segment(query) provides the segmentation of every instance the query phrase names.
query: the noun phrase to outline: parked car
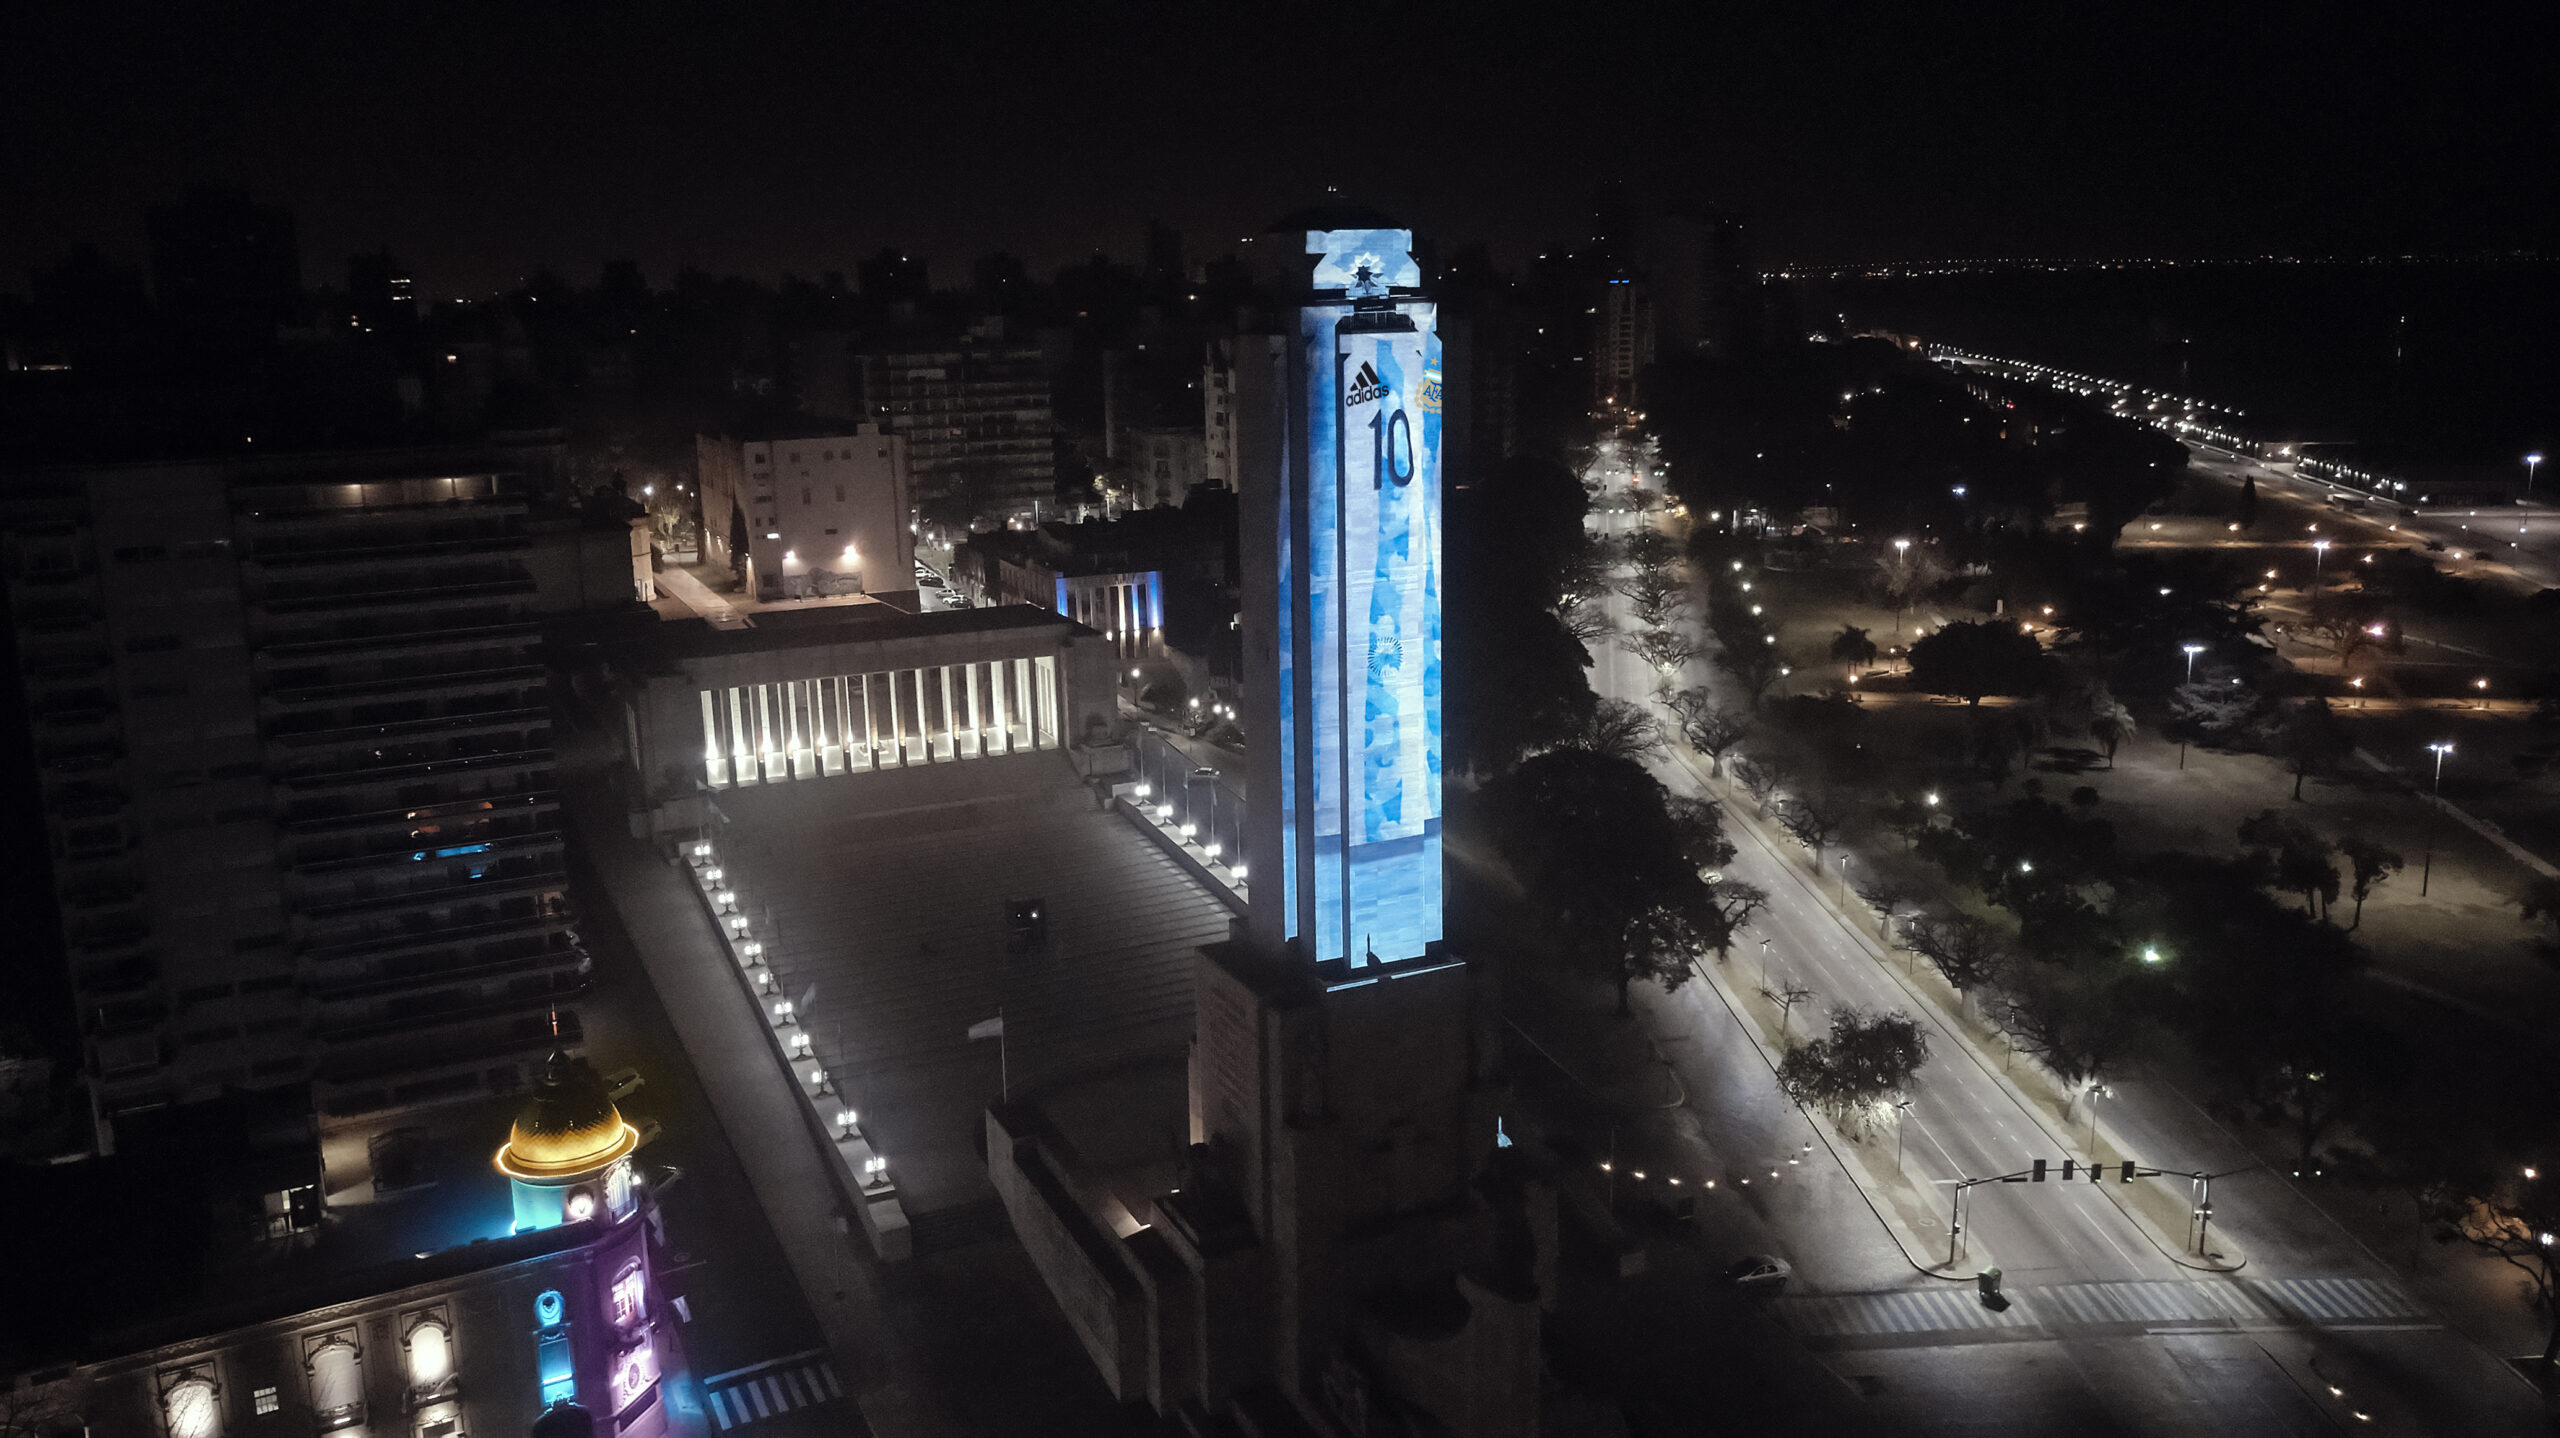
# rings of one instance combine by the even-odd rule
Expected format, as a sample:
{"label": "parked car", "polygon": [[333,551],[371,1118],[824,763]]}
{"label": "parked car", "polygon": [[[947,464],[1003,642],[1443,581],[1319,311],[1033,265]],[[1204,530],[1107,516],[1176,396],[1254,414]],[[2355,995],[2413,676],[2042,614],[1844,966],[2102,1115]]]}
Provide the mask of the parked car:
{"label": "parked car", "polygon": [[1776,1289],[1784,1286],[1791,1275],[1791,1266],[1783,1259],[1768,1255],[1751,1255],[1738,1260],[1727,1268],[1724,1275],[1726,1282],[1736,1287]]}

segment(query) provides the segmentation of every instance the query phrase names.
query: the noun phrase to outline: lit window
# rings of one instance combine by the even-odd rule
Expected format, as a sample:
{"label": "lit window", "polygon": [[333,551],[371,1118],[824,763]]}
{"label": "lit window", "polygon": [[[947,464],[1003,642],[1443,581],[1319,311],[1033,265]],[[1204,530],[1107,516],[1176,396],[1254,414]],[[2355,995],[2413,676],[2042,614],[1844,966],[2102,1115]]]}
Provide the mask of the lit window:
{"label": "lit window", "polygon": [[253,1408],[255,1416],[264,1416],[280,1411],[280,1390],[275,1386],[263,1386],[253,1390]]}
{"label": "lit window", "polygon": [[418,1389],[433,1389],[444,1383],[452,1374],[449,1333],[441,1323],[430,1321],[420,1323],[408,1337],[410,1383]]}
{"label": "lit window", "polygon": [[644,1279],[640,1268],[635,1264],[624,1271],[613,1283],[611,1291],[612,1320],[616,1326],[627,1328],[641,1322],[644,1302]]}
{"label": "lit window", "polygon": [[218,1403],[212,1382],[200,1377],[191,1377],[169,1388],[164,1395],[163,1401],[171,1438],[216,1438],[220,1430]]}

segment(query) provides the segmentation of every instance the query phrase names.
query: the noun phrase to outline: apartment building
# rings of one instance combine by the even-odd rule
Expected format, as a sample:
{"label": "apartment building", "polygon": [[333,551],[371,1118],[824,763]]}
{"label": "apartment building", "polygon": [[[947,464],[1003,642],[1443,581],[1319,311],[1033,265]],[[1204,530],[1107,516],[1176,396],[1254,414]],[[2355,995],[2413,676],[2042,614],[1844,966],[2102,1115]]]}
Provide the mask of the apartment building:
{"label": "apartment building", "polygon": [[950,344],[878,346],[861,358],[866,412],[890,432],[907,439],[919,500],[964,498],[980,518],[998,520],[1030,515],[1053,498],[1057,475],[1053,397],[1044,358],[1038,345],[1012,343],[992,321]]}
{"label": "apartment building", "polygon": [[103,1146],[118,1113],[306,1082],[324,1119],[515,1088],[557,1032],[574,1041],[588,965],[571,932],[540,620],[544,609],[631,602],[628,518],[564,520],[536,515],[526,473],[554,456],[538,449],[380,452],[35,472],[10,479],[0,538],[65,948]]}

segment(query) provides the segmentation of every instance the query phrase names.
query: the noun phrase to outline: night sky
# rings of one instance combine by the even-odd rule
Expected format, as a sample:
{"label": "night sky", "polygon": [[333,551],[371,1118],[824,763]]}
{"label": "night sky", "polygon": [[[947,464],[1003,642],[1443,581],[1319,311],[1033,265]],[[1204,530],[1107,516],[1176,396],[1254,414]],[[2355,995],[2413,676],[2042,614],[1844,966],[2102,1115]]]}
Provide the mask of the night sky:
{"label": "night sky", "polygon": [[1148,215],[1183,229],[1194,260],[1223,252],[1331,184],[1453,244],[1483,238],[1505,262],[1577,235],[1596,181],[1623,178],[1645,204],[1727,206],[1749,219],[1762,261],[2005,255],[2219,255],[2557,247],[2549,19],[2472,20],[2438,6],[2376,29],[2349,7],[2176,11],[2097,5],[1771,5],[1744,16],[1697,6],[794,5],[430,5],[344,0],[321,6],[16,5],[0,23],[0,288],[84,238],[138,260],[144,209],[194,182],[241,186],[298,212],[307,281],[337,280],[345,253],[388,243],[432,296],[488,293],[545,264],[583,283],[606,256],[629,255],[659,284],[681,263],[763,277],[839,269],[884,244],[921,250],[943,284],[963,280],[969,255],[1006,247],[1043,269],[1099,250],[1134,260]]}

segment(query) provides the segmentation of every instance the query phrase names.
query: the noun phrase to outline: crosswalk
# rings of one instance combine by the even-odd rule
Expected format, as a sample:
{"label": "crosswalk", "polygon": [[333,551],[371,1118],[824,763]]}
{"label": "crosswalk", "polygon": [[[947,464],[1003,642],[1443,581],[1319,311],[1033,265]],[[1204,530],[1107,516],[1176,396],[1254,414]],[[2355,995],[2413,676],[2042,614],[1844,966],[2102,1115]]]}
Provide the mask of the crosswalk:
{"label": "crosswalk", "polygon": [[834,1371],[820,1350],[811,1350],[705,1378],[702,1382],[706,1405],[722,1433],[794,1410],[840,1400],[845,1396]]}
{"label": "crosswalk", "polygon": [[2053,1331],[2085,1327],[2208,1324],[2241,1327],[2354,1327],[2430,1321],[2424,1309],[2395,1284],[2368,1278],[2337,1276],[2136,1281],[2016,1287],[2005,1291],[2009,1309],[1997,1313],[1983,1307],[1974,1289],[1947,1284],[1883,1293],[1783,1296],[1773,1305],[1780,1320],[1804,1338],[1846,1338],[1988,1329]]}

